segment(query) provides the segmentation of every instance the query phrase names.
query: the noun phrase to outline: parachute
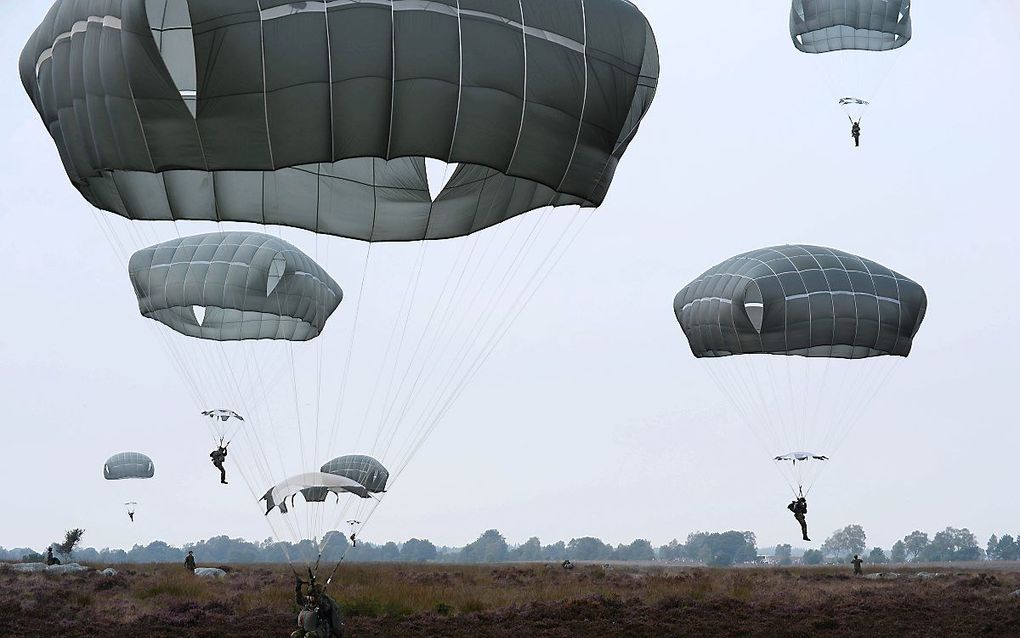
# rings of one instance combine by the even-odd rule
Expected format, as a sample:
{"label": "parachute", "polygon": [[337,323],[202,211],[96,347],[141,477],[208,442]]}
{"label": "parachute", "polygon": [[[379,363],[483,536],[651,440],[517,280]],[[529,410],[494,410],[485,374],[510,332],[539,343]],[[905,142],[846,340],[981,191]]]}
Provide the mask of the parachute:
{"label": "parachute", "polygon": [[213,419],[217,419],[222,422],[226,422],[232,418],[242,422],[244,421],[243,417],[231,410],[221,409],[214,410],[203,411],[202,415]]}
{"label": "parachute", "polygon": [[109,480],[140,479],[148,479],[154,477],[154,464],[148,456],[135,452],[123,452],[111,456],[104,464],[104,479]]}
{"label": "parachute", "polygon": [[242,426],[245,422],[243,417],[232,410],[225,409],[204,410],[200,413],[210,419],[208,424],[214,435],[217,445],[229,444],[238,428]]}
{"label": "parachute", "polygon": [[817,64],[819,73],[829,81],[835,93],[849,96],[838,100],[853,121],[859,121],[872,96],[879,91],[887,76],[896,57],[888,55],[906,45],[912,37],[911,0],[793,0],[790,15],[790,34],[794,45],[799,51],[810,54],[819,54]]}
{"label": "parachute", "polygon": [[[147,455],[136,452],[122,452],[112,456],[104,462],[103,471],[104,479],[111,481],[117,481],[132,480],[132,486],[121,490],[122,495],[136,496],[140,490],[133,484],[133,480],[143,480],[153,478],[155,473],[154,463]],[[132,521],[138,505],[137,500],[131,499],[124,502],[124,506]]]}
{"label": "parachute", "polygon": [[291,497],[291,508],[298,493],[302,494],[307,502],[323,502],[327,494],[332,493],[338,496],[342,493],[349,493],[365,499],[370,498],[368,490],[358,482],[345,477],[321,472],[312,472],[291,477],[268,490],[261,500],[266,501],[267,515],[275,508],[280,508],[282,513],[287,513],[286,500]]}
{"label": "parachute", "polygon": [[186,335],[219,341],[235,341],[249,339],[276,339],[306,341],[317,336],[342,299],[342,291],[327,273],[306,255],[288,242],[260,233],[214,233],[171,240],[136,252],[130,259],[129,272],[142,314]]}
{"label": "parachute", "polygon": [[[617,169],[655,95],[660,67],[654,36],[646,18],[627,0],[551,3],[546,0],[374,0],[370,2],[219,0],[126,0],[92,3],[57,0],[21,53],[21,80],[54,141],[68,178],[87,202],[114,215],[94,215],[119,259],[136,249],[129,271],[143,311],[199,411],[218,406],[246,415],[230,455],[262,513],[266,488],[329,466],[327,459],[348,455],[329,480],[360,476],[370,498],[327,498],[330,485],[308,482],[299,489],[307,504],[297,516],[270,508],[269,522],[278,538],[324,540],[331,521],[358,520],[356,533],[460,396],[584,227],[580,208],[595,208],[604,201]],[[326,272],[337,276],[351,297],[325,328],[342,294]],[[552,208],[575,208],[551,214],[524,214]]]}
{"label": "parachute", "polygon": [[[464,236],[536,208],[573,205],[595,207],[602,203],[619,163],[655,93],[659,62],[650,26],[636,7],[623,0],[603,0],[553,5],[544,0],[473,0],[267,3],[254,0],[132,0],[94,5],[73,0],[57,0],[23,51],[19,65],[23,84],[53,137],[71,182],[92,205],[132,219],[235,221],[281,225],[369,241],[404,241]],[[459,165],[435,202],[429,195],[424,156]]]}
{"label": "parachute", "polygon": [[910,13],[911,0],[793,0],[790,23],[790,30],[794,45],[802,52],[815,54],[847,50],[886,51],[902,47],[910,40],[912,32]]}
{"label": "parachute", "polygon": [[704,365],[773,459],[791,462],[784,474],[795,493],[812,485],[823,465],[803,462],[828,459],[848,435],[867,404],[891,373],[889,361],[907,357],[925,314],[927,302],[923,288],[912,280],[872,261],[839,250],[807,245],[787,245],[756,250],[735,256],[709,270],[679,292],[674,301],[674,311],[695,357],[713,360]]}
{"label": "parachute", "polygon": [[347,455],[329,461],[320,468],[321,472],[342,476],[355,481],[364,486],[368,492],[381,493],[386,491],[386,485],[389,478],[389,471],[378,461],[371,457],[363,455]]}

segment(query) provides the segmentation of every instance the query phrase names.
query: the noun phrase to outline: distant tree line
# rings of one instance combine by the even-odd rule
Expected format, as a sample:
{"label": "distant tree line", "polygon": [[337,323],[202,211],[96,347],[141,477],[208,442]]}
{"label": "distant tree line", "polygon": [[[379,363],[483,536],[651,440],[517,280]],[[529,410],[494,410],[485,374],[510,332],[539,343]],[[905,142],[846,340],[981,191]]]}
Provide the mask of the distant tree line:
{"label": "distant tree line", "polygon": [[[428,540],[413,538],[399,544],[395,542],[376,544],[359,539],[355,547],[351,547],[348,538],[342,532],[330,531],[323,539],[323,561],[335,561],[343,557],[350,562],[420,562],[475,563],[562,561],[641,561],[686,559],[713,565],[728,565],[752,561],[758,556],[752,532],[696,533],[689,536],[686,543],[672,542],[657,549],[646,539],[638,539],[628,544],[610,545],[595,537],[583,537],[543,545],[536,536],[519,545],[510,545],[498,530],[492,529],[484,532],[473,542],[463,547],[438,547]],[[282,542],[269,538],[259,543],[217,535],[209,539],[176,547],[159,540],[144,546],[136,545],[129,550],[84,548],[74,550],[75,561],[97,564],[182,562],[188,551],[193,551],[201,563],[281,563],[289,560],[306,560],[317,556],[318,546],[308,539],[299,543]],[[0,561],[41,560],[42,554],[28,548],[0,549]],[[54,543],[55,552],[60,544]]]}
{"label": "distant tree line", "polygon": [[804,564],[821,564],[827,562],[844,562],[854,555],[859,555],[871,564],[918,562],[946,562],[992,560],[1020,560],[1020,544],[1009,535],[1005,535],[1001,539],[994,535],[988,541],[987,550],[981,549],[975,536],[969,529],[948,527],[931,537],[927,533],[915,530],[894,544],[888,554],[881,547],[874,547],[867,552],[866,535],[861,525],[850,525],[833,533],[818,550],[807,550],[801,559]]}
{"label": "distant tree line", "polygon": [[[390,542],[377,544],[360,540],[351,548],[347,536],[338,531],[330,531],[323,539],[323,561],[336,561],[342,557],[351,562],[422,562],[467,563],[593,561],[680,561],[715,566],[746,564],[760,561],[755,534],[749,531],[697,532],[688,535],[684,543],[676,539],[656,548],[645,538],[614,546],[594,537],[586,536],[544,545],[536,536],[519,545],[510,545],[498,530],[489,529],[464,547],[438,547],[428,540],[413,538],[402,543]],[[888,553],[878,546],[868,550],[866,533],[861,525],[853,524],[836,531],[817,549],[805,550],[798,560],[803,564],[845,563],[855,553],[870,564],[991,560],[1020,560],[1020,537],[992,535],[983,550],[973,533],[966,528],[947,528],[930,537],[927,533],[915,530],[894,544]],[[297,543],[277,541],[271,538],[258,542],[220,536],[178,547],[159,541],[133,547],[129,550],[115,549],[76,548],[82,530],[71,530],[62,542],[50,544],[55,553],[67,556],[72,548],[74,561],[94,564],[183,562],[187,551],[193,551],[202,564],[282,563],[288,560],[314,560],[318,553],[317,544],[307,540]],[[0,549],[0,561],[42,560],[42,553],[29,548]],[[780,564],[791,564],[798,561],[790,544],[775,546],[771,560]]]}

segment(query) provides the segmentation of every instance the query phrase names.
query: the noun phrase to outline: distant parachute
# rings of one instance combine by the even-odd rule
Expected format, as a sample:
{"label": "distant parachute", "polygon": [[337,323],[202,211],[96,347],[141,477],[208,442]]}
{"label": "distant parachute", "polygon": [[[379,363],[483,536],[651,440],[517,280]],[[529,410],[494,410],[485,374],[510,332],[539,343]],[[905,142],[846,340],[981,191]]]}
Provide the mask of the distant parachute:
{"label": "distant parachute", "polygon": [[151,459],[144,454],[133,452],[123,452],[111,456],[104,464],[103,472],[105,480],[142,479],[148,479],[154,477],[154,465]]}
{"label": "distant parachute", "polygon": [[794,45],[801,51],[814,54],[848,50],[885,51],[902,47],[910,40],[912,33],[910,10],[911,0],[793,0],[790,21],[790,32]]}
{"label": "distant parachute", "polygon": [[702,274],[676,295],[673,308],[694,356],[715,361],[704,365],[773,459],[792,462],[784,473],[796,493],[811,486],[822,464],[800,463],[811,460],[826,460],[843,442],[866,405],[883,384],[891,370],[885,362],[906,357],[925,315],[927,300],[923,288],[914,281],[875,262],[839,250],[807,245],[789,245],[760,249],[732,257]]}
{"label": "distant parachute", "polygon": [[134,484],[134,480],[145,480],[153,478],[155,473],[154,463],[147,455],[136,452],[122,452],[112,456],[104,462],[103,471],[104,478],[109,481],[129,481],[122,489],[118,490],[122,497],[130,498],[124,502],[125,509],[132,521],[138,504],[136,499],[140,489]]}
{"label": "distant parachute", "polygon": [[340,286],[309,257],[288,242],[265,234],[250,232],[213,233],[175,239],[138,251],[130,258],[129,271],[142,314],[186,335],[221,341],[253,339],[280,339],[302,342],[316,337],[343,297]]}
{"label": "distant parachute", "polygon": [[811,460],[823,461],[828,460],[828,457],[823,455],[819,455],[807,452],[796,452],[777,456],[773,460],[780,461],[789,461],[793,463],[801,462]]}
{"label": "distant parachute", "polygon": [[219,420],[222,422],[226,422],[232,418],[242,422],[245,420],[241,416],[232,410],[220,409],[211,410],[203,411],[202,415],[210,418]]}
{"label": "distant parachute", "polygon": [[839,102],[852,120],[859,122],[873,95],[879,91],[894,63],[896,56],[889,53],[906,45],[912,37],[911,0],[793,0],[790,15],[790,35],[794,45],[801,52],[819,55],[818,65],[821,75],[827,79],[833,90],[844,96]]}
{"label": "distant parachute", "polygon": [[378,461],[370,456],[360,455],[347,455],[331,460],[320,468],[321,472],[342,476],[356,481],[365,487],[369,492],[376,493],[385,492],[389,474],[388,470]]}

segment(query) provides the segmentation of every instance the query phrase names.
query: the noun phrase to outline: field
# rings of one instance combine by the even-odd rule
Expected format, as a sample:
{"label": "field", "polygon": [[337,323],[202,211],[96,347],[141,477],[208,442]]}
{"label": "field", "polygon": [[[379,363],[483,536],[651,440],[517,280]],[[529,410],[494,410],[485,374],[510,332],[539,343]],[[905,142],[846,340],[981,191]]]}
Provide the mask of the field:
{"label": "field", "polygon": [[[348,637],[551,638],[583,637],[778,636],[1020,636],[1020,598],[1009,595],[1020,587],[1020,567],[1007,563],[992,572],[987,565],[925,567],[942,574],[926,578],[911,577],[917,568],[896,568],[905,576],[892,580],[853,579],[845,568],[758,568],[726,569],[582,565],[571,571],[544,565],[459,566],[407,565],[344,565],[330,591],[346,610]],[[294,629],[293,574],[283,566],[236,566],[223,581],[201,581],[176,565],[120,566],[118,576],[0,573],[0,636],[58,636],[62,638],[287,636]]]}

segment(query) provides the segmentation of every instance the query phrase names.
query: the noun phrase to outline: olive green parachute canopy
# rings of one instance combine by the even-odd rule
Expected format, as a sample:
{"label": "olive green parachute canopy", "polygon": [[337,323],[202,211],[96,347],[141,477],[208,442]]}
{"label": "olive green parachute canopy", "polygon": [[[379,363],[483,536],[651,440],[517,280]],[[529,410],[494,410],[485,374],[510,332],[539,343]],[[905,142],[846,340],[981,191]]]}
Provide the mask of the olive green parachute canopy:
{"label": "olive green parachute canopy", "polygon": [[259,339],[310,340],[317,336],[342,299],[341,288],[320,266],[298,248],[276,237],[254,232],[224,232],[177,238],[136,252],[130,259],[129,272],[142,314],[186,335],[220,341]]}
{"label": "olive green parachute canopy", "polygon": [[346,455],[334,459],[325,464],[320,468],[322,472],[347,477],[363,485],[369,492],[376,493],[385,492],[387,482],[389,478],[389,471],[378,461],[370,456],[360,455]]}
{"label": "olive green parachute canopy", "polygon": [[696,357],[713,357],[757,353],[853,359],[885,355],[907,356],[926,312],[926,295],[921,285],[877,263],[839,250],[806,245],[789,245],[761,249],[738,255],[708,270],[678,293],[674,301],[674,311]]}
{"label": "olive green parachute canopy", "polygon": [[[135,220],[193,219],[277,224],[369,241],[402,241],[463,236],[538,207],[571,205],[597,207],[606,196],[617,165],[654,98],[659,70],[655,39],[646,18],[627,0],[175,0],[57,0],[22,52],[20,68],[23,83],[56,144],[70,180],[91,204]],[[424,157],[459,165],[433,203],[428,188]]]}
{"label": "olive green parachute canopy", "polygon": [[790,34],[797,49],[807,53],[822,53],[845,50],[885,51],[903,47],[911,37],[910,0],[793,0],[790,21]]}
{"label": "olive green parachute canopy", "polygon": [[114,455],[107,460],[104,465],[104,479],[109,480],[136,479],[148,479],[154,477],[154,464],[148,456],[135,452],[123,452]]}

